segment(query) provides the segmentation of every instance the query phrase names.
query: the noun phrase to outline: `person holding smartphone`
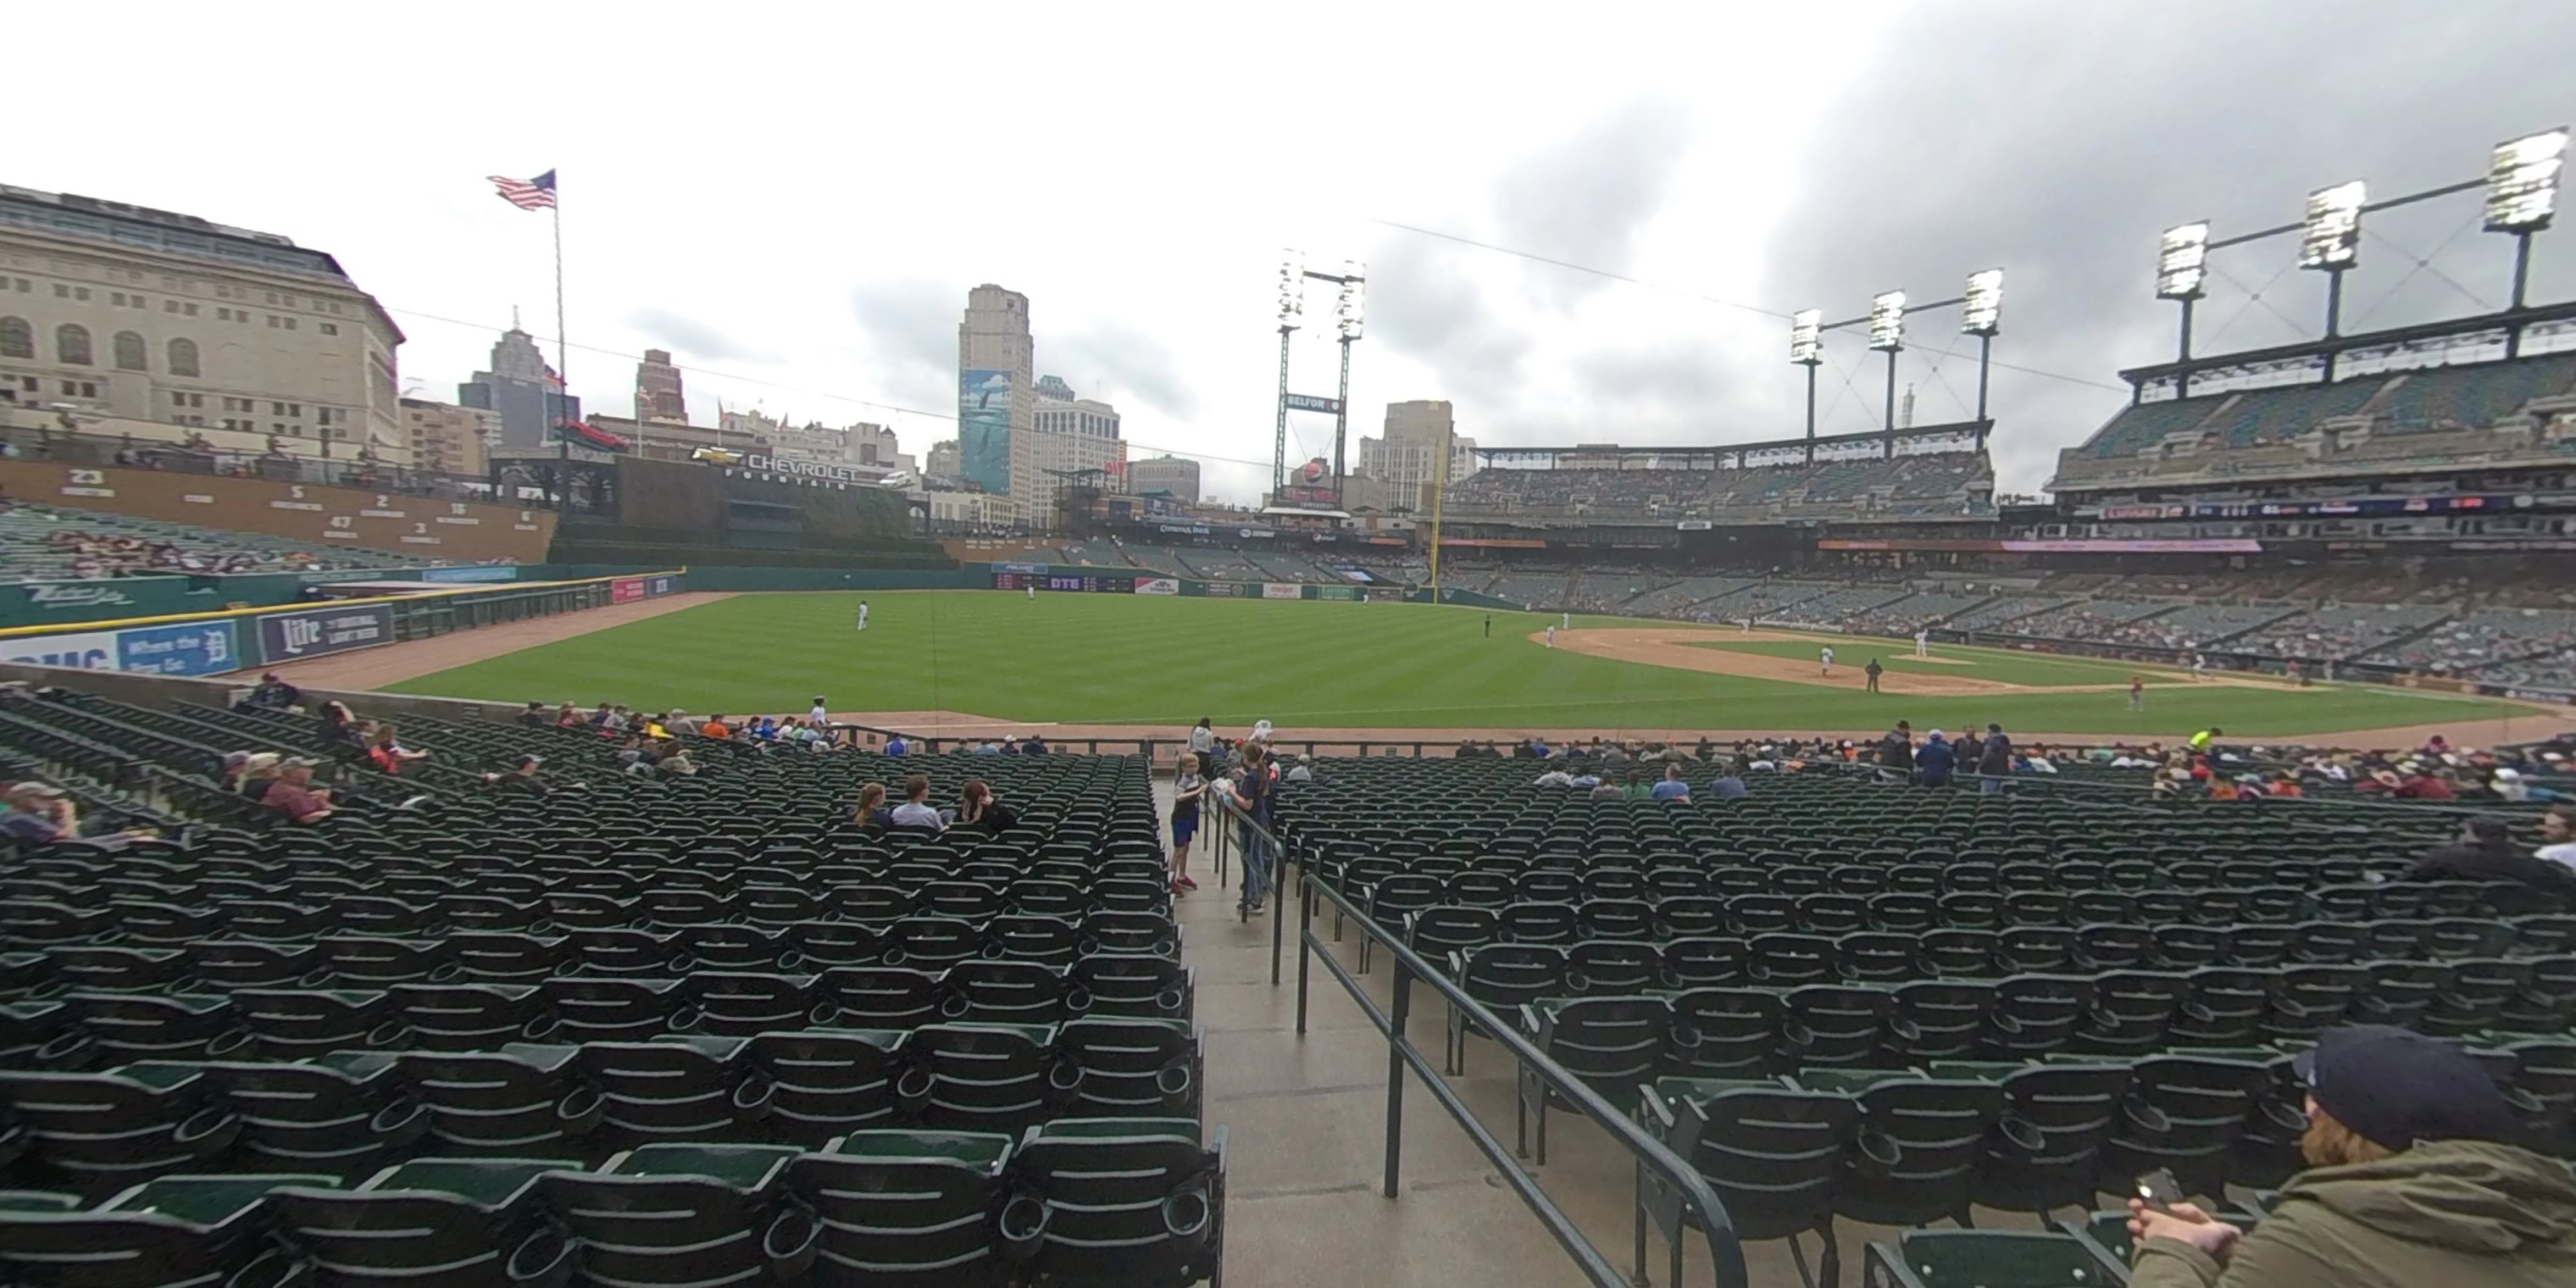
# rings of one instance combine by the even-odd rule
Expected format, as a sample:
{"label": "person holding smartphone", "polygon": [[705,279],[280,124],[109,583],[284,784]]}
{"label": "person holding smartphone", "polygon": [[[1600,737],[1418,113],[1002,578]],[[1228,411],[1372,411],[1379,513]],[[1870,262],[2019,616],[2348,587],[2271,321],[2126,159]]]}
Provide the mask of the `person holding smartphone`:
{"label": "person holding smartphone", "polygon": [[2131,1199],[2129,1228],[2136,1241],[2131,1288],[2524,1288],[2576,1284],[2576,1181],[2564,1164],[2521,1146],[2527,1128],[2479,1061],[2449,1042],[2391,1026],[2359,1025],[2330,1029],[2293,1065],[2309,1091],[2302,1153],[2310,1167],[2287,1181],[2269,1213],[2247,1232],[2167,1193]]}
{"label": "person holding smartphone", "polygon": [[1202,776],[1200,758],[1195,752],[1183,752],[1179,758],[1175,778],[1175,792],[1170,819],[1172,842],[1171,881],[1175,894],[1197,890],[1198,884],[1188,874],[1189,849],[1200,824],[1202,801],[1208,789],[1207,780]]}

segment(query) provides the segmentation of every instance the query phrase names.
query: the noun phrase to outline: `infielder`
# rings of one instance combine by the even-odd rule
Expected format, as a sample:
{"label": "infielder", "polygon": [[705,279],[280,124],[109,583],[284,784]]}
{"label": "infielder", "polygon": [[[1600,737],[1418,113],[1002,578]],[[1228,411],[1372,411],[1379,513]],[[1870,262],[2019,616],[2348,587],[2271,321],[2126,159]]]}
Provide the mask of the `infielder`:
{"label": "infielder", "polygon": [[1834,658],[1834,650],[1829,646],[1825,646],[1820,651],[1820,675],[1829,677]]}
{"label": "infielder", "polygon": [[1570,629],[1570,611],[1566,611],[1561,614],[1561,623],[1565,628]]}
{"label": "infielder", "polygon": [[1549,625],[1545,630],[1546,647],[1552,650],[1554,636],[1558,627],[1554,625]]}

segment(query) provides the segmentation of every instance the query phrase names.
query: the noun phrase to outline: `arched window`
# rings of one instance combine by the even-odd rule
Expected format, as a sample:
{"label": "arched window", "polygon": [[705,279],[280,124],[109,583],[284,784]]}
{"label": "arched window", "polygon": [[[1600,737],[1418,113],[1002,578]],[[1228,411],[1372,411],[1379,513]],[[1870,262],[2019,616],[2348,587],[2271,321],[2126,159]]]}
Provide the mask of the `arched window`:
{"label": "arched window", "polygon": [[56,332],[57,362],[67,365],[94,365],[91,337],[86,328],[75,324],[62,324]]}
{"label": "arched window", "polygon": [[201,375],[198,346],[192,339],[178,338],[167,342],[167,366],[171,375],[197,377]]}
{"label": "arched window", "polygon": [[112,352],[113,364],[118,370],[143,371],[148,369],[147,348],[145,340],[138,332],[122,331],[115,334],[112,341]]}
{"label": "arched window", "polygon": [[0,358],[34,359],[33,328],[23,317],[0,317]]}

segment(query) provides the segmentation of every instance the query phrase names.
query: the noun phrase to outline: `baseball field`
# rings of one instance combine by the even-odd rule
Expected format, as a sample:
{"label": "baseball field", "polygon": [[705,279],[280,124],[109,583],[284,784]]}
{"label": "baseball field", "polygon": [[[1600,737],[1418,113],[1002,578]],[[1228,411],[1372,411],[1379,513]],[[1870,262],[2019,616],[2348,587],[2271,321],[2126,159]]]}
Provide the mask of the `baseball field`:
{"label": "baseball field", "polygon": [[[2179,671],[2008,650],[1935,646],[1932,658],[1914,659],[1912,643],[1579,616],[1547,642],[1555,616],[1418,605],[953,591],[872,593],[868,629],[855,630],[858,593],[697,596],[694,605],[600,628],[562,617],[564,637],[536,643],[473,632],[372,652],[370,685],[395,691],[498,701],[606,701],[734,715],[802,712],[818,694],[838,716],[1013,729],[1180,728],[1205,715],[1230,728],[1267,718],[1283,729],[1497,737],[1537,731],[1655,736],[1682,731],[1869,732],[1906,717],[1919,729],[1999,722],[2019,733],[2156,740],[2218,723],[2240,738],[2449,728],[2456,741],[2479,723],[2556,719],[2512,703],[2364,685],[2293,686],[2254,678],[2195,681]],[[1865,692],[1862,666],[1874,656],[1886,666],[1880,693]],[[2130,676],[2147,677],[2145,710],[2130,710]],[[1818,660],[1824,646],[1837,652],[1829,675]]]}

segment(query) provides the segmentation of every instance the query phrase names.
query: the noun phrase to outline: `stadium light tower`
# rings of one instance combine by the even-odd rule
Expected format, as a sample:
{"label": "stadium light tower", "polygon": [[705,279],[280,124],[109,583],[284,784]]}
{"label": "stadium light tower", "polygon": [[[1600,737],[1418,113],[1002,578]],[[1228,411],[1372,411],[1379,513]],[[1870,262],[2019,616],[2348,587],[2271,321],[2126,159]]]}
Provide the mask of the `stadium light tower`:
{"label": "stadium light tower", "polygon": [[[1980,342],[1976,418],[1981,424],[1987,419],[1991,345],[1993,337],[1998,333],[2002,300],[2003,269],[1993,268],[1970,273],[1963,298],[1961,329],[1963,333],[1977,336]],[[1984,432],[1981,428],[1977,437],[1982,445]]]}
{"label": "stadium light tower", "polygon": [[[1279,269],[1276,316],[1280,345],[1274,448],[1273,504],[1282,503],[1288,480],[1286,420],[1290,411],[1331,412],[1335,417],[1333,502],[1337,510],[1342,505],[1351,347],[1361,338],[1364,324],[1364,268],[1356,262],[1347,262],[1339,274],[1308,269],[1302,251],[1287,250]],[[1340,353],[1340,381],[1338,397],[1291,394],[1289,384],[1292,334],[1303,326],[1305,286],[1309,280],[1331,283],[1339,288],[1334,317]]]}
{"label": "stadium light tower", "polygon": [[2156,298],[2179,301],[2181,309],[2177,360],[2186,361],[2190,359],[2194,307],[2204,293],[2210,234],[2209,222],[2200,220],[2166,229],[2160,236],[2155,283]]}
{"label": "stadium light tower", "polygon": [[1805,436],[1807,443],[1805,451],[1807,463],[1813,464],[1816,420],[1817,369],[1822,360],[1821,349],[1822,310],[1811,308],[1797,311],[1791,318],[1790,360],[1793,364],[1804,366],[1806,373]]}
{"label": "stadium light tower", "polygon": [[2325,336],[2330,339],[2339,336],[2343,275],[2357,266],[2360,218],[2367,203],[2366,183],[2357,179],[2312,192],[2307,199],[2298,249],[2297,267],[2329,273],[2329,284]]}
{"label": "stadium light tower", "polygon": [[1883,427],[1885,435],[1884,452],[1889,459],[1894,455],[1896,378],[1896,355],[1902,350],[1906,294],[1900,290],[1881,293],[1874,297],[1868,322],[1868,348],[1887,354]]}
{"label": "stadium light tower", "polygon": [[[2500,143],[2493,151],[2487,183],[2484,230],[2511,233],[2516,241],[2509,308],[2518,311],[2526,306],[2532,235],[2550,225],[2569,132],[2563,127]],[[2518,356],[2522,329],[2519,325],[2507,328],[2507,357]]]}

